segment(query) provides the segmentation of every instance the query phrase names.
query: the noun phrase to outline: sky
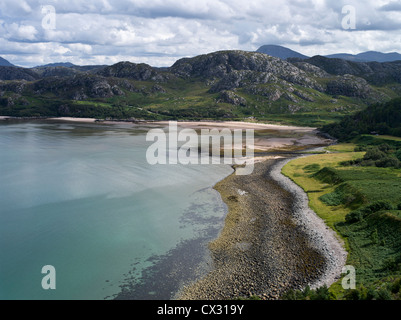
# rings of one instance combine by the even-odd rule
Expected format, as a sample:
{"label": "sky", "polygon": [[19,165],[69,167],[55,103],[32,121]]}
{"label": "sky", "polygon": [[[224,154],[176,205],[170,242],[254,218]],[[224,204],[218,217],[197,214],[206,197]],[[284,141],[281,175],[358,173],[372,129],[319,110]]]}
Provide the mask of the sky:
{"label": "sky", "polygon": [[401,0],[366,0],[362,1],[342,0],[122,0],[118,1],[106,0],[0,0],[0,56],[16,65],[28,67],[57,62],[70,62],[80,65],[113,64],[123,60],[155,66],[170,66],[181,57],[189,57],[221,50],[239,50],[254,51],[264,44],[282,45],[309,56],[339,53],[358,53],[371,50],[385,52],[401,52]]}

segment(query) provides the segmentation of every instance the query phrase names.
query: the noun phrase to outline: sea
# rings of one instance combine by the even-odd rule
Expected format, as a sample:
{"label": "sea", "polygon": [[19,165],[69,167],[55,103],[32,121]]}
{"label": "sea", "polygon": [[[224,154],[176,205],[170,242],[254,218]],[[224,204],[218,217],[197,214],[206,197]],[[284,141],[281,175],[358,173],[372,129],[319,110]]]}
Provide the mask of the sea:
{"label": "sea", "polygon": [[227,208],[213,185],[233,172],[231,166],[223,164],[160,164],[150,165],[145,154],[152,142],[146,140],[146,134],[152,128],[145,125],[128,123],[91,123],[42,120],[20,121],[0,121],[0,300],[83,300],[128,299],[140,300],[157,299],[174,299],[182,286],[190,283],[208,272],[212,266],[207,244],[217,237],[223,226]]}

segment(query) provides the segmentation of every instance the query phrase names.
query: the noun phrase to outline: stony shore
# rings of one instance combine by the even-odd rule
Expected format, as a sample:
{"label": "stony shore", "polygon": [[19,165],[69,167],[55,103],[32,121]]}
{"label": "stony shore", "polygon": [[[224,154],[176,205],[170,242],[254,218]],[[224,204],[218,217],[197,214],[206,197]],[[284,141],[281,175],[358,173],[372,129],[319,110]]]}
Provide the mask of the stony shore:
{"label": "stony shore", "polygon": [[178,296],[179,299],[229,299],[257,295],[263,299],[277,299],[289,289],[301,289],[307,285],[315,287],[325,284],[330,285],[340,274],[346,258],[346,254],[335,235],[314,212],[309,209],[306,195],[290,180],[280,173],[286,159],[268,159],[261,162],[256,163],[252,174],[247,176],[231,175],[217,184],[214,188],[221,193],[223,201],[227,204],[229,212],[225,221],[225,225],[218,238],[209,244],[213,262],[213,269],[204,278],[183,287]]}

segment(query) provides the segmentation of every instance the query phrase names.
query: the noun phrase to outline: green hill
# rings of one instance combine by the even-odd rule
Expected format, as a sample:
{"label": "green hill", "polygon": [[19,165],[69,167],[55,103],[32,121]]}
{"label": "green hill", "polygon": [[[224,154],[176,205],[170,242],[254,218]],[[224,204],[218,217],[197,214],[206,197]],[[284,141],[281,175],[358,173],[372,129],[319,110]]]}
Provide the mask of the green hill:
{"label": "green hill", "polygon": [[[240,120],[249,119],[274,122],[280,122],[317,127],[340,120],[345,116],[350,115],[365,108],[370,104],[389,100],[398,96],[401,91],[401,83],[395,82],[376,85],[358,74],[345,74],[331,73],[333,68],[324,69],[305,60],[290,62],[262,53],[233,50],[215,52],[190,58],[181,59],[168,68],[155,68],[149,65],[126,62],[120,62],[111,66],[96,66],[92,68],[79,67],[51,66],[36,68],[0,67],[0,115],[22,117],[65,116],[124,119],[130,118],[167,120],[172,119],[223,119]],[[343,64],[341,59],[332,59],[331,64]]]}

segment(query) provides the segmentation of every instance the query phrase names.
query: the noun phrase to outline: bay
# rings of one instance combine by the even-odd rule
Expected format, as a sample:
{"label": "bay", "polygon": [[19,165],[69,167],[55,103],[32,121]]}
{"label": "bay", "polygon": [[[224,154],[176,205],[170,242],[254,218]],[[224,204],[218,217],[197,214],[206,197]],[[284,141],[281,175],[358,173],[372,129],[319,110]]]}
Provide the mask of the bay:
{"label": "bay", "polygon": [[[232,172],[231,166],[224,165],[149,165],[146,160],[146,151],[150,144],[144,137],[150,128],[131,124],[109,124],[39,121],[1,121],[0,129],[0,299],[104,299],[121,298],[144,299],[171,299],[182,284],[193,279],[199,263],[207,258],[207,242],[216,237],[223,224],[226,208],[219,195],[212,186]],[[53,265],[56,271],[56,290],[44,290],[40,284],[45,275],[40,272],[44,265]]]}

